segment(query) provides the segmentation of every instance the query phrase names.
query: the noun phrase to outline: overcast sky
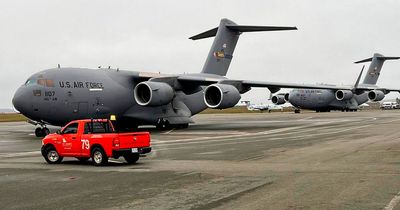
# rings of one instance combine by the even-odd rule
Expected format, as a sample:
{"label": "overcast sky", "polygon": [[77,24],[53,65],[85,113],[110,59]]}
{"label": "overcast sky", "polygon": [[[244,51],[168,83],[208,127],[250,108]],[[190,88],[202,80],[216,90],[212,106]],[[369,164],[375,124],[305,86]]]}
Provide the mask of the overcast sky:
{"label": "overcast sky", "polygon": [[[36,1],[1,0],[0,9],[0,107],[7,108],[12,107],[11,100],[16,89],[32,74],[41,70],[56,67],[59,62],[62,67],[80,67],[95,68],[99,65],[117,67],[121,69],[168,73],[200,72],[213,40],[209,39],[194,41],[187,39],[191,36],[217,26],[221,18],[228,18],[239,24],[248,25],[270,25],[297,26],[299,31],[246,33],[241,36],[237,45],[231,65],[227,76],[232,79],[244,79],[279,82],[310,83],[354,84],[362,65],[353,64],[354,61],[370,57],[376,52],[389,56],[400,56],[400,0],[374,0],[331,1],[315,0],[291,1],[287,0],[233,1],[206,0],[198,1],[135,1],[131,0],[95,1],[60,1],[50,0]],[[377,84],[383,87],[400,88],[400,61],[387,61]],[[255,89],[243,95],[242,99],[249,99],[256,103],[266,103],[269,95],[266,89]],[[397,97],[393,92],[389,97]]]}

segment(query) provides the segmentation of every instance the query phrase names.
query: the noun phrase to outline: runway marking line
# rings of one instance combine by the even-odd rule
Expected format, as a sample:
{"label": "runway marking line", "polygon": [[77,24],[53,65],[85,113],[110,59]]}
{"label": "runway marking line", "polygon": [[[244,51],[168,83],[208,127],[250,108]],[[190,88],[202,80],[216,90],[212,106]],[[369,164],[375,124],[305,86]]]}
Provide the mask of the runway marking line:
{"label": "runway marking line", "polygon": [[[271,130],[263,131],[252,133],[240,133],[228,135],[224,135],[211,137],[202,137],[192,138],[173,140],[159,140],[154,142],[153,146],[160,145],[166,146],[171,145],[194,144],[208,142],[214,142],[227,141],[227,138],[232,138],[249,137],[253,137],[261,135],[272,135],[270,134],[278,135],[281,133],[289,131],[318,126],[331,124],[336,123],[336,121],[332,121],[330,122],[319,122],[312,124],[300,126],[288,127]],[[375,118],[368,118],[373,121],[377,119]],[[307,131],[300,131],[297,133],[303,132],[307,132],[310,130],[305,130]],[[349,129],[345,129],[340,131],[340,132],[348,130]],[[366,121],[362,121],[360,122],[364,122]]]}
{"label": "runway marking line", "polygon": [[5,158],[18,157],[22,157],[32,155],[38,155],[42,153],[39,151],[27,151],[29,152],[24,152],[10,153],[6,153],[0,154],[0,157]]}
{"label": "runway marking line", "polygon": [[[364,125],[358,127],[337,131],[322,133],[314,134],[310,134],[299,136],[295,136],[288,138],[284,138],[287,139],[295,139],[302,138],[310,136],[320,135],[324,135],[338,133],[359,129],[371,126],[373,125]],[[264,139],[261,139],[257,140],[237,141],[234,142],[218,143],[212,145],[214,146],[228,145],[235,144],[245,144],[258,142],[267,141]],[[210,141],[196,142],[187,142],[172,144],[175,145],[185,145],[203,143],[227,141],[225,140],[208,140]],[[174,150],[188,148],[184,146],[183,147],[165,148],[153,149],[152,151],[156,152],[157,151]],[[283,138],[281,138],[277,138],[273,140],[279,140]]]}
{"label": "runway marking line", "polygon": [[174,131],[175,129],[176,128],[172,128],[172,129],[168,131],[163,133],[164,134],[168,134]]}
{"label": "runway marking line", "polygon": [[393,198],[387,205],[383,210],[393,210],[397,205],[400,201],[400,192],[396,194]]}

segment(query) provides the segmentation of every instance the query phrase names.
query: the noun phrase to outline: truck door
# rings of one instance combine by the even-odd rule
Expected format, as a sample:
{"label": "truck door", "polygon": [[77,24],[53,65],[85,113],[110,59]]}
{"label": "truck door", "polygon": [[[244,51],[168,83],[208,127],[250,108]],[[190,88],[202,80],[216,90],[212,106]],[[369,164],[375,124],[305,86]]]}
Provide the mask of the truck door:
{"label": "truck door", "polygon": [[90,122],[86,122],[84,125],[84,130],[81,139],[81,155],[86,156],[90,155],[90,147],[92,143],[91,138],[91,137],[93,134],[93,130],[92,126]]}
{"label": "truck door", "polygon": [[78,133],[78,123],[73,123],[69,125],[62,131],[63,140],[62,141],[62,153],[72,155],[79,155],[81,152],[81,144],[80,139]]}

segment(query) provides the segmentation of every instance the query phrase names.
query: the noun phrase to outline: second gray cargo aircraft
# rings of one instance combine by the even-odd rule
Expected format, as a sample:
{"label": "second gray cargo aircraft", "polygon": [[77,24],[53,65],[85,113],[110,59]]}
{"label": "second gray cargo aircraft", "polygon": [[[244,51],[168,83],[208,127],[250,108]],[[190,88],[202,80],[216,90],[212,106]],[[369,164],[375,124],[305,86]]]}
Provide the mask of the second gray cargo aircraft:
{"label": "second gray cargo aircraft", "polygon": [[[16,92],[13,99],[13,104],[15,108],[30,119],[35,124],[40,125],[35,131],[36,136],[42,136],[48,133],[47,124],[61,126],[72,120],[86,118],[115,118],[118,129],[130,129],[135,128],[139,125],[155,125],[160,128],[171,127],[187,127],[192,121],[190,117],[208,108],[221,109],[233,107],[238,103],[242,94],[248,91],[253,87],[265,87],[274,93],[283,88],[299,88],[338,89],[322,85],[302,85],[285,83],[261,82],[242,80],[232,80],[225,77],[229,67],[236,44],[240,35],[244,32],[290,30],[296,30],[296,27],[254,26],[238,25],[227,19],[222,19],[219,26],[190,38],[194,40],[216,36],[201,73],[172,75],[125,71],[113,69],[58,68],[45,70],[32,75]],[[348,92],[368,91],[372,90],[385,93],[391,90],[382,89],[376,90],[372,87],[361,87],[356,89],[343,87],[339,89]]]}
{"label": "second gray cargo aircraft", "polygon": [[[384,99],[385,95],[391,91],[391,90],[379,88],[376,84],[380,74],[383,64],[387,60],[391,60],[400,59],[400,57],[386,57],[380,54],[375,53],[372,58],[368,58],[354,63],[358,63],[371,62],[367,72],[362,83],[360,84],[360,79],[362,75],[364,66],[354,86],[348,86],[348,89],[342,89],[333,85],[332,85],[330,89],[294,89],[288,93],[284,94],[280,93],[272,97],[272,102],[277,105],[283,104],[286,102],[290,102],[295,108],[296,106],[295,112],[299,112],[299,109],[307,109],[314,110],[318,112],[328,112],[332,110],[352,111],[356,111],[360,105],[369,101],[380,101]],[[365,91],[369,89],[372,91]]]}

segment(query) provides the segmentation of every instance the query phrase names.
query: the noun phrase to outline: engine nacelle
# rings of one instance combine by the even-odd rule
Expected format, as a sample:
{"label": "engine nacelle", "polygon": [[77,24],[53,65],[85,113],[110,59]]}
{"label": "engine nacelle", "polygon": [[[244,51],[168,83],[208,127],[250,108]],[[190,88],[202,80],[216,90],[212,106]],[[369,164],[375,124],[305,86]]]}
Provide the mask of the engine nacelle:
{"label": "engine nacelle", "polygon": [[144,82],[138,83],[134,89],[134,96],[135,100],[139,105],[144,106],[158,106],[167,104],[171,102],[174,96],[174,92],[173,88],[169,85],[165,83],[159,82],[146,81]]}
{"label": "engine nacelle", "polygon": [[[286,103],[287,99],[286,101],[286,95],[289,95],[287,94],[276,94],[278,95],[274,95],[271,99],[272,103],[276,105],[280,105]],[[288,96],[287,97],[288,99]]]}
{"label": "engine nacelle", "polygon": [[335,95],[336,99],[340,101],[345,100],[350,100],[353,96],[353,95],[352,91],[348,90],[337,90],[335,93]]}
{"label": "engine nacelle", "polygon": [[235,106],[239,101],[241,97],[241,96],[237,88],[231,85],[223,84],[214,84],[207,86],[204,92],[204,101],[206,105],[210,108],[216,109],[220,109],[229,108]]}
{"label": "engine nacelle", "polygon": [[374,101],[382,101],[380,100],[384,99],[385,95],[384,92],[383,92],[379,90],[373,90],[369,92],[368,95],[369,100]]}
{"label": "engine nacelle", "polygon": [[284,96],[284,100],[287,102],[289,102],[289,93],[285,93]]}

